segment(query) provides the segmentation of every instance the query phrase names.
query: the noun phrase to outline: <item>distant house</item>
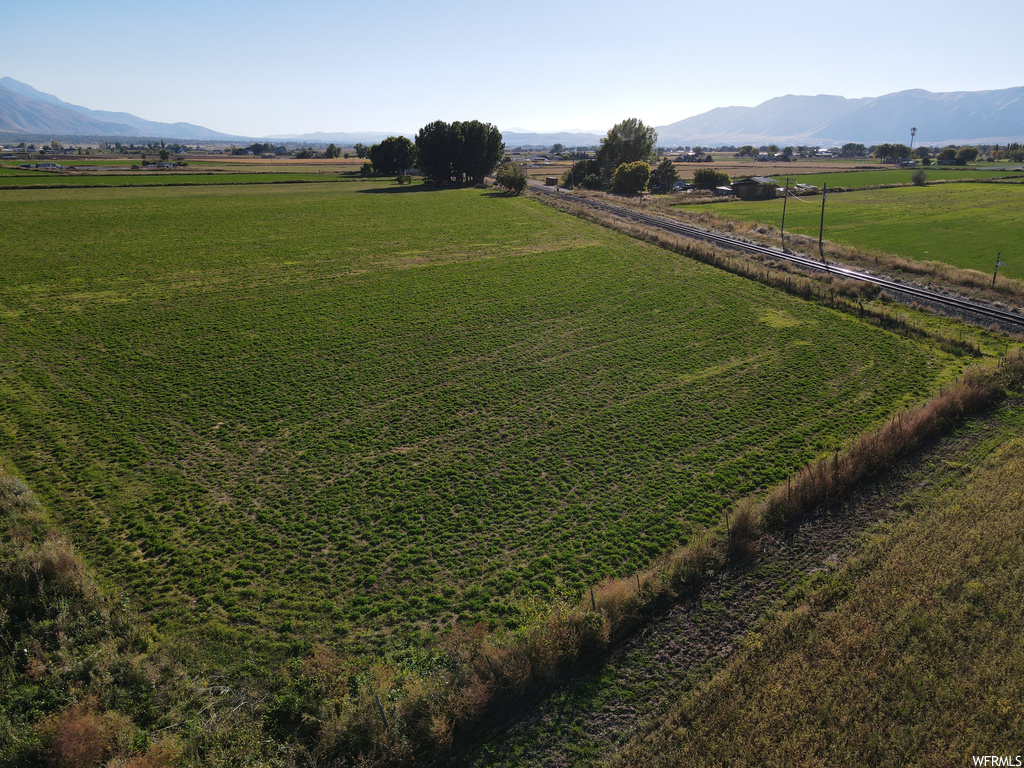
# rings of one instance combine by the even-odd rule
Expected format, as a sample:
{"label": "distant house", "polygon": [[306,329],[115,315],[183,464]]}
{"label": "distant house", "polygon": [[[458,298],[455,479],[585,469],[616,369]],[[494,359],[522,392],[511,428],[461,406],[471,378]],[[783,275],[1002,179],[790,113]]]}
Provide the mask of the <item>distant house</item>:
{"label": "distant house", "polygon": [[754,176],[738,180],[732,182],[733,193],[738,197],[744,200],[752,200],[771,199],[777,196],[778,183],[773,179],[768,177]]}
{"label": "distant house", "polygon": [[729,196],[734,194],[732,186],[719,186],[714,189],[714,194],[720,196]]}

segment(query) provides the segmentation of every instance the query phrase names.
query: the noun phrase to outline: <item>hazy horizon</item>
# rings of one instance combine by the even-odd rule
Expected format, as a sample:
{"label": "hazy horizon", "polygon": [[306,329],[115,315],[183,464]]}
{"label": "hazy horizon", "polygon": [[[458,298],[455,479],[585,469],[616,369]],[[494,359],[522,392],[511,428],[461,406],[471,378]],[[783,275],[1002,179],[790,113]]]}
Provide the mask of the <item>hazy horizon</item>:
{"label": "hazy horizon", "polygon": [[959,41],[931,40],[949,22],[962,27],[964,10],[949,0],[932,3],[927,11],[870,0],[838,6],[785,0],[773,6],[742,0],[712,14],[694,4],[649,0],[631,4],[627,20],[620,4],[574,0],[557,4],[528,0],[510,8],[452,0],[429,4],[397,0],[371,5],[300,0],[286,7],[229,0],[210,6],[187,0],[173,10],[112,0],[101,13],[81,2],[58,1],[13,7],[4,13],[8,33],[0,57],[0,73],[68,102],[96,110],[123,111],[152,121],[193,123],[226,134],[256,137],[315,133],[412,132],[433,120],[481,119],[510,132],[554,133],[572,130],[599,133],[628,116],[652,125],[666,125],[718,107],[754,106],[777,96],[829,94],[855,99],[918,88],[934,92],[993,90],[1019,86],[1019,56],[1011,38],[999,45],[999,29],[1018,29],[1024,21],[1024,5],[1009,7],[995,0],[979,0],[969,10],[980,31]]}

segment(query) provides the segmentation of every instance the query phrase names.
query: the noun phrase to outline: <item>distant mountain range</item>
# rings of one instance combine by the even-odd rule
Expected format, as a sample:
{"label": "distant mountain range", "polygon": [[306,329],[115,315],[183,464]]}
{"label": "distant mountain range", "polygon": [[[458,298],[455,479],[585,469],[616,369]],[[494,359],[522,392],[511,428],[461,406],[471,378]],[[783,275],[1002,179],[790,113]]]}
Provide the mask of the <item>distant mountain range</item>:
{"label": "distant mountain range", "polygon": [[[780,145],[836,146],[849,142],[871,144],[910,142],[910,128],[917,127],[916,143],[931,145],[1024,142],[1024,86],[1000,90],[940,93],[912,89],[877,97],[852,99],[830,95],[805,96],[789,95],[771,99],[755,107],[722,107],[656,129],[662,146]],[[70,104],[6,76],[0,79],[0,135],[86,136],[112,138],[143,137],[199,141],[248,141],[252,138],[233,136],[188,123],[162,123],[142,119],[128,113],[98,111]],[[507,147],[548,147],[559,142],[567,147],[598,145],[601,134],[575,131],[532,133],[514,128],[503,135]],[[319,132],[263,137],[293,143],[372,144],[398,132]]]}
{"label": "distant mountain range", "polygon": [[146,120],[127,113],[93,110],[68,103],[9,77],[2,77],[0,81],[0,134],[81,136],[117,138],[128,137],[144,137],[186,140],[229,140],[240,138],[188,123],[165,123]]}
{"label": "distant mountain range", "polygon": [[917,127],[916,143],[931,145],[1024,142],[1024,86],[1009,89],[969,92],[933,93],[919,89],[903,91],[882,96],[854,99],[828,95],[808,96],[789,95],[771,99],[755,107],[732,107],[720,108],[658,128],[659,144],[718,145],[763,144],[836,146],[850,141],[868,145],[888,142],[909,144],[911,128]]}

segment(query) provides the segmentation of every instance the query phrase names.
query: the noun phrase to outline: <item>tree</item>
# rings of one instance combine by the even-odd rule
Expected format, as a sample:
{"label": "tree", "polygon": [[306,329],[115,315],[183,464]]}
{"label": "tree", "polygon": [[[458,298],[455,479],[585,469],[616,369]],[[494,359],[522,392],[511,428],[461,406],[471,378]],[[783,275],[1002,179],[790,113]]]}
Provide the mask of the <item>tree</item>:
{"label": "tree", "polygon": [[478,184],[497,167],[499,160],[504,156],[504,146],[501,134],[495,126],[475,120],[449,124],[439,120],[422,127],[417,134],[415,143],[420,167],[426,178],[438,183],[471,181]]}
{"label": "tree", "polygon": [[651,173],[650,184],[653,190],[663,186],[668,191],[674,182],[678,179],[678,175],[673,163],[670,159],[663,159]]}
{"label": "tree", "polygon": [[946,147],[939,152],[936,157],[936,161],[940,164],[946,164],[944,165],[952,164],[955,162],[957,155],[957,149],[954,147]]}
{"label": "tree", "polygon": [[516,195],[520,194],[527,187],[527,178],[524,170],[521,164],[510,162],[506,162],[498,168],[495,175],[497,185]]}
{"label": "tree", "polygon": [[465,181],[469,181],[475,184],[481,184],[487,175],[492,174],[505,153],[502,135],[496,126],[476,120],[452,123],[452,127],[461,138],[461,152],[455,163],[456,176],[462,175]]}
{"label": "tree", "polygon": [[561,154],[564,150],[564,146],[560,143],[555,143],[551,148],[551,152],[554,154]]}
{"label": "tree", "polygon": [[970,146],[966,146],[960,148],[956,153],[954,161],[956,165],[965,165],[970,162],[974,162],[977,158],[979,154],[978,148]]}
{"label": "tree", "polygon": [[601,141],[596,158],[600,167],[606,178],[611,176],[612,170],[623,164],[650,161],[654,156],[654,150],[657,140],[657,134],[653,127],[646,126],[637,118],[629,118],[612,127]]}
{"label": "tree", "polygon": [[325,151],[325,157],[333,159],[340,157],[341,151],[334,143],[330,143]]}
{"label": "tree", "polygon": [[160,150],[159,155],[161,161],[166,162],[170,160],[171,154],[168,149],[165,148]]}
{"label": "tree", "polygon": [[898,162],[899,160],[911,157],[911,151],[909,147],[900,143],[893,144],[887,143],[876,146],[874,152],[874,156],[884,163]]}
{"label": "tree", "polygon": [[600,184],[599,180],[597,186],[586,186],[585,179],[592,178],[599,179],[600,168],[596,160],[590,159],[584,159],[574,162],[570,169],[565,171],[560,179],[560,185],[567,188],[572,188],[576,186],[583,186],[589,189],[599,188]]}
{"label": "tree", "polygon": [[368,148],[361,143],[357,143],[353,146],[359,159],[366,159],[368,152]]}
{"label": "tree", "polygon": [[412,167],[416,164],[416,148],[412,141],[405,137],[392,136],[385,139],[379,144],[375,144],[368,149],[367,154],[377,172],[387,174],[399,174]]}
{"label": "tree", "polygon": [[863,144],[859,143],[850,142],[843,145],[840,149],[840,155],[844,157],[862,157],[867,155],[868,153],[867,147]]}
{"label": "tree", "polygon": [[441,184],[451,181],[452,175],[452,157],[453,151],[450,146],[453,142],[451,135],[451,127],[445,122],[439,120],[428,124],[419,130],[415,139],[415,144],[419,161],[419,167],[426,179]]}
{"label": "tree", "polygon": [[716,187],[728,185],[731,181],[727,173],[711,168],[700,168],[694,172],[693,183],[695,188],[702,189],[715,189]]}
{"label": "tree", "polygon": [[617,194],[637,194],[647,189],[648,182],[651,175],[651,167],[647,162],[641,161],[623,163],[618,166],[613,174],[611,186],[613,192]]}

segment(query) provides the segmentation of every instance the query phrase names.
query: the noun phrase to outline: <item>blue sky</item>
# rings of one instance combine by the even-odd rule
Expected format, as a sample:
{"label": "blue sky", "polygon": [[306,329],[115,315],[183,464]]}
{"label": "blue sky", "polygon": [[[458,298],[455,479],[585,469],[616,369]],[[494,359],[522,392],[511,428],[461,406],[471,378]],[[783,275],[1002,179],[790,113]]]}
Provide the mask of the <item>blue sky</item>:
{"label": "blue sky", "polygon": [[1024,3],[995,0],[919,4],[870,1],[797,0],[717,2],[529,0],[501,4],[480,0],[375,0],[371,2],[188,0],[165,4],[102,0],[42,0],[11,5],[1,13],[4,33],[0,48],[0,76],[7,75],[69,102],[95,109],[125,111],[150,120],[191,122],[226,133],[254,136],[321,131],[414,131],[431,120],[481,119],[506,130],[603,130],[629,116],[660,126],[721,106],[753,106],[777,95],[826,93],[854,98],[920,87],[933,92],[998,89],[1024,85],[1024,59],[1018,37],[1024,25]]}

